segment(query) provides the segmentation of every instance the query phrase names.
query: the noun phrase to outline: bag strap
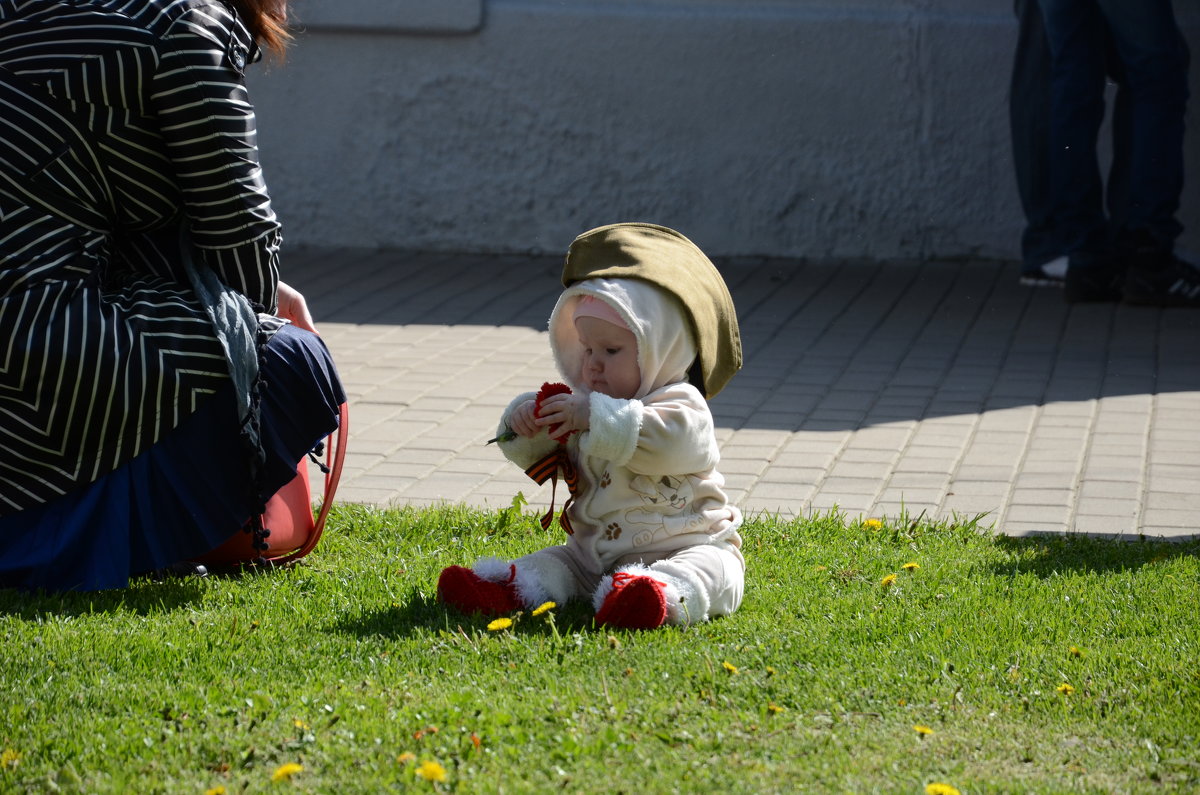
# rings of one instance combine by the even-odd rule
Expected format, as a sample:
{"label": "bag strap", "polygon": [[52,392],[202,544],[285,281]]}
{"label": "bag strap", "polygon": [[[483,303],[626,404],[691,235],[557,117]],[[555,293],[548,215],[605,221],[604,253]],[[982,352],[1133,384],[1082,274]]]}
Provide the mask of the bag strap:
{"label": "bag strap", "polygon": [[339,483],[344,461],[349,430],[348,403],[342,403],[339,408],[339,419],[338,428],[326,439],[326,458],[328,470],[325,474],[324,492],[321,506],[313,528],[303,546],[298,549],[284,555],[269,559],[272,564],[277,566],[288,565],[309,554],[316,546],[319,541]]}

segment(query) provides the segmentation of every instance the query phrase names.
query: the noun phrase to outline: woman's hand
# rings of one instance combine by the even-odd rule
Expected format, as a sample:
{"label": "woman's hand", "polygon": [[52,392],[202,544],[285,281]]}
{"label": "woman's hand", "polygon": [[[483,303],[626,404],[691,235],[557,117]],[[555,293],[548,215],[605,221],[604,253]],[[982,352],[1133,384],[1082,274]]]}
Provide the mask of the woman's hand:
{"label": "woman's hand", "polygon": [[571,432],[588,430],[590,426],[590,400],[586,394],[565,393],[552,395],[543,400],[540,414],[536,420],[537,425],[543,427],[562,423],[550,437],[558,441],[564,441]]}
{"label": "woman's hand", "polygon": [[298,327],[314,333],[317,333],[312,317],[302,294],[282,281],[279,281],[277,291],[277,315],[291,322]]}

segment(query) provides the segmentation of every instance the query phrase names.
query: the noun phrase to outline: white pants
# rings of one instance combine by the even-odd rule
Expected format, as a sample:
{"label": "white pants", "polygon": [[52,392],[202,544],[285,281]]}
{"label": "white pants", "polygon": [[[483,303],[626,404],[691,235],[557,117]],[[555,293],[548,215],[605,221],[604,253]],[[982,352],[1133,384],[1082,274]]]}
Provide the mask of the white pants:
{"label": "white pants", "polygon": [[597,610],[612,587],[612,574],[618,572],[648,576],[665,583],[668,606],[667,623],[681,625],[701,622],[713,617],[733,614],[743,599],[745,562],[740,550],[726,540],[689,546],[668,553],[632,554],[620,559],[610,571],[597,571],[575,546],[570,544],[550,547],[509,562],[492,559],[479,560],[473,569],[481,578],[494,581],[507,581],[516,567],[514,585],[526,608],[533,608],[547,601],[564,603],[573,599],[591,598]]}

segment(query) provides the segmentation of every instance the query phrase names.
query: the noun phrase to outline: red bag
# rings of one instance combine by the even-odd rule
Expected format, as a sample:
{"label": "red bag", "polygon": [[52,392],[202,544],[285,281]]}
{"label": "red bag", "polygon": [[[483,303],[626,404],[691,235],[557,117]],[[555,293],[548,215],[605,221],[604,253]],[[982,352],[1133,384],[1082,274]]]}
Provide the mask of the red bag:
{"label": "red bag", "polygon": [[318,515],[313,517],[312,496],[307,467],[307,456],[299,461],[296,476],[271,497],[261,518],[263,527],[269,529],[268,549],[261,551],[253,548],[253,534],[241,530],[218,547],[193,561],[211,567],[225,567],[254,562],[260,555],[273,565],[287,565],[309,554],[318,543],[339,482],[345,455],[348,426],[348,405],[344,403],[339,407],[339,427],[327,438],[325,448],[326,468],[323,499]]}

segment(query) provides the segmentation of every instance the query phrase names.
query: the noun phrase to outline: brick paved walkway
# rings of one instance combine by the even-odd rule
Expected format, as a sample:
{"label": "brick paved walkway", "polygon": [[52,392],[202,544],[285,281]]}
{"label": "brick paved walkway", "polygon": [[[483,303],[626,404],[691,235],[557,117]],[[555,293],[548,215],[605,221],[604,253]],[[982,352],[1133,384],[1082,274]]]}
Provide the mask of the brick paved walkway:
{"label": "brick paved walkway", "polygon": [[[718,262],[739,308],[746,367],[713,402],[727,486],[743,510],[793,516],[838,509],[851,517],[985,515],[984,523],[1010,535],[1049,532],[1185,538],[1200,534],[1200,312],[1105,305],[1066,306],[1057,289],[1018,287],[1015,268],[988,263],[867,264],[748,259]],[[556,377],[543,328],[557,295],[561,258],[321,250],[289,252],[284,277],[304,292],[338,364],[351,399],[351,440],[339,500],[386,506],[456,502],[495,508],[506,506],[519,490],[537,507],[550,497],[484,442],[492,436],[500,411],[514,395]]]}

